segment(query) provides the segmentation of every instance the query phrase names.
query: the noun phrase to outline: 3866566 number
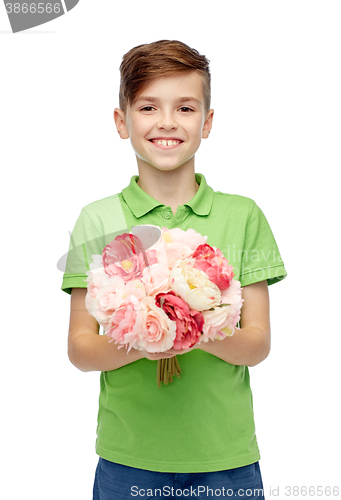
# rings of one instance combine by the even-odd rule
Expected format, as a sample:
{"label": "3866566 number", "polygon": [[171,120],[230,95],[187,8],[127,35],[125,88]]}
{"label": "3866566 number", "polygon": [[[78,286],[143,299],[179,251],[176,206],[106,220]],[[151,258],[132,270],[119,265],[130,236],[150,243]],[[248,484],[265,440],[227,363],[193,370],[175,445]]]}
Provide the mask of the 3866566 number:
{"label": "3866566 number", "polygon": [[37,3],[25,3],[21,4],[16,2],[16,3],[5,3],[6,10],[8,14],[13,13],[59,13],[61,10],[61,5],[58,3],[45,3],[47,4],[41,2]]}
{"label": "3866566 number", "polygon": [[339,496],[339,486],[330,487],[332,486],[308,486],[310,487],[302,486],[285,486],[285,496],[327,496],[325,497],[332,496]]}

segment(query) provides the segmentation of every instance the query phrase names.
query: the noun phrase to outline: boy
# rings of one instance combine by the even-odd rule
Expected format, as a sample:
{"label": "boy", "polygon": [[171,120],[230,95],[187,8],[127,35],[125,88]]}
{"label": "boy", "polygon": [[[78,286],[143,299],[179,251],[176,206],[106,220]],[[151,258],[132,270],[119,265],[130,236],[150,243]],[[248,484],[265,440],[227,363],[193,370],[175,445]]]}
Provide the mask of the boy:
{"label": "boy", "polygon": [[[195,173],[194,159],[202,138],[208,138],[212,125],[213,111],[210,107],[210,75],[207,58],[181,42],[164,40],[132,48],[124,57],[121,66],[120,109],[115,109],[114,118],[121,139],[130,138],[137,160],[139,174],[132,177],[129,186],[120,193],[84,206],[73,232],[73,243],[84,249],[75,259],[69,257],[61,289],[71,294],[71,308],[68,350],[70,361],[82,371],[101,370],[101,379],[96,448],[99,457],[94,486],[94,500],[129,498],[139,495],[179,498],[198,496],[205,498],[234,495],[243,498],[262,498],[262,482],[258,461],[260,457],[255,432],[248,367],[256,365],[266,358],[270,350],[270,331],[268,285],[283,279],[286,274],[276,243],[264,215],[254,202],[248,198],[213,191],[207,184],[204,175]],[[171,349],[165,353],[151,354],[143,351],[119,349],[104,335],[99,335],[99,324],[85,309],[87,260],[94,254],[100,254],[114,231],[126,231],[139,224],[152,224],[162,227],[187,229],[192,228],[207,237],[207,243],[220,248],[234,268],[234,278],[241,282],[244,300],[240,328],[236,329],[234,335],[221,341],[210,341],[180,352],[182,375],[171,384],[157,389],[155,381],[157,360],[180,353]]]}

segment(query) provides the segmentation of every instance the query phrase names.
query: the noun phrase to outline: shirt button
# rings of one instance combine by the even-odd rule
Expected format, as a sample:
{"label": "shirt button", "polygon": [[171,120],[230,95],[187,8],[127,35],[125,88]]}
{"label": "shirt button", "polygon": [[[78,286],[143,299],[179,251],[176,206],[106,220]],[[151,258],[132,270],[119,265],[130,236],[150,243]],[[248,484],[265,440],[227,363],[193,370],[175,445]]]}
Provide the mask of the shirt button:
{"label": "shirt button", "polygon": [[164,216],[166,219],[170,219],[171,215],[170,212],[165,212]]}

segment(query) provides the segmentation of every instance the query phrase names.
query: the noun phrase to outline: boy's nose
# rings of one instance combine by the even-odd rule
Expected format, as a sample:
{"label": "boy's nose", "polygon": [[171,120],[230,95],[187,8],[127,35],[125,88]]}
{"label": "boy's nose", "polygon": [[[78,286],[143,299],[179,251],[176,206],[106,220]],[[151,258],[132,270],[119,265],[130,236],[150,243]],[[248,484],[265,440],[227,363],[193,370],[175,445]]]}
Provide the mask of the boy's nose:
{"label": "boy's nose", "polygon": [[165,113],[160,119],[157,126],[158,126],[159,129],[163,129],[168,130],[176,129],[178,125],[173,114],[167,114]]}

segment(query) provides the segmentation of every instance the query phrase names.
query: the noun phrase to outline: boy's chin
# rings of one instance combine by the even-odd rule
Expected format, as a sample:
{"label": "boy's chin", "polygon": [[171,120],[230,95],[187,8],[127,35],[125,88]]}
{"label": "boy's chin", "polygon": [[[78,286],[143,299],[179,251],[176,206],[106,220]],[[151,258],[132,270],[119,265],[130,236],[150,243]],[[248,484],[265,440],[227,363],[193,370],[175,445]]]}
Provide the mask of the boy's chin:
{"label": "boy's chin", "polygon": [[138,166],[142,168],[154,169],[157,170],[161,172],[166,172],[175,170],[183,168],[186,163],[189,163],[187,162],[183,163],[161,162],[159,163],[146,161],[141,159],[137,157]]}
{"label": "boy's chin", "polygon": [[183,165],[166,165],[168,166],[162,165],[151,165],[151,169],[152,168],[160,172],[164,172],[164,173],[169,172],[180,171],[182,168],[183,170]]}

